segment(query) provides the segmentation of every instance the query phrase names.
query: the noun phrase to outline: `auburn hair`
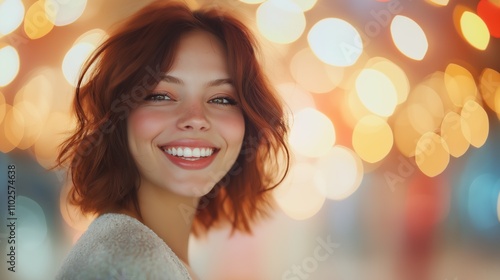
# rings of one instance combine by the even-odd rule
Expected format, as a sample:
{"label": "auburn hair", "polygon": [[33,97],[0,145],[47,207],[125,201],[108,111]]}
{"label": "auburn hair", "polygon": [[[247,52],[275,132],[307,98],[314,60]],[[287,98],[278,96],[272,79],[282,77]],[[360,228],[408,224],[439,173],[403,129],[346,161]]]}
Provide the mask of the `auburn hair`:
{"label": "auburn hair", "polygon": [[77,118],[77,130],[62,144],[58,158],[58,166],[67,166],[73,185],[68,196],[69,202],[80,207],[83,213],[98,215],[133,206],[140,216],[137,196],[140,180],[140,175],[128,148],[126,120],[129,114],[160,81],[162,72],[168,71],[174,60],[178,43],[182,35],[192,31],[203,31],[213,34],[222,44],[226,52],[230,76],[239,98],[245,121],[245,134],[240,154],[230,170],[198,204],[193,225],[194,234],[203,233],[220,221],[229,221],[233,229],[251,233],[251,223],[266,214],[272,204],[269,190],[277,186],[283,179],[288,171],[290,156],[286,141],[288,129],[282,105],[263,72],[257,58],[257,44],[249,29],[237,19],[219,8],[210,8],[193,11],[184,3],[168,1],[154,1],[123,22],[91,56],[84,67],[75,91],[74,108]]}

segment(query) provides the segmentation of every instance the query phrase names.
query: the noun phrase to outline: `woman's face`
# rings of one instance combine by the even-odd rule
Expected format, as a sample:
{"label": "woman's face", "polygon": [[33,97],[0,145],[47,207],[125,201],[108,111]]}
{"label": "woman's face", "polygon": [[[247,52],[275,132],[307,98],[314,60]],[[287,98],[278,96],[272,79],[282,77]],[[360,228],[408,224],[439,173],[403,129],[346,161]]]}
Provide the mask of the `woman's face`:
{"label": "woman's face", "polygon": [[239,105],[239,100],[230,79],[225,52],[219,41],[212,35],[206,32],[196,31],[187,34],[182,37],[171,69],[165,73],[161,81],[143,103],[131,112],[127,121],[129,149],[141,175],[141,188],[159,188],[183,196],[199,197],[207,193],[229,170],[237,158],[241,148],[245,130],[244,118]]}

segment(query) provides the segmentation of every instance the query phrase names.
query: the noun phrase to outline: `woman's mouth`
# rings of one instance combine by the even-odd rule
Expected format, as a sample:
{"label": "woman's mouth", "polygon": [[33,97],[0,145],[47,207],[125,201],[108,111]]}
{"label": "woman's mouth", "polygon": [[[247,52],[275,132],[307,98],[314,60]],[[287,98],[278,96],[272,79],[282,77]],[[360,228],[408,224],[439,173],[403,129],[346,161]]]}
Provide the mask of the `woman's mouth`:
{"label": "woman's mouth", "polygon": [[219,149],[211,147],[195,147],[173,146],[165,147],[160,147],[160,148],[171,162],[180,167],[184,169],[193,170],[202,169],[210,165],[215,158],[215,156],[219,150]]}
{"label": "woman's mouth", "polygon": [[208,157],[212,155],[215,151],[216,150],[215,148],[207,147],[194,147],[196,148],[190,147],[163,147],[162,150],[168,154],[174,156],[179,157],[196,159],[197,158]]}

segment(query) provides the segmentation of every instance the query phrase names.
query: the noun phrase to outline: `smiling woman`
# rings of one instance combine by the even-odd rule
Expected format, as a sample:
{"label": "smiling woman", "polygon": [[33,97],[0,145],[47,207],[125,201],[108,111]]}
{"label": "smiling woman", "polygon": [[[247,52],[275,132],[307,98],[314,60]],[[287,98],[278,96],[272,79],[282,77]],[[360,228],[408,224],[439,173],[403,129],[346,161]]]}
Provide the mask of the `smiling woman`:
{"label": "smiling woman", "polygon": [[[155,1],[138,12],[125,22],[96,50],[87,63],[76,87],[74,106],[79,122],[76,131],[61,147],[59,165],[67,165],[74,184],[68,198],[85,213],[96,214],[96,218],[71,251],[59,272],[57,279],[87,279],[120,277],[127,279],[191,279],[194,274],[189,270],[188,243],[190,233],[202,234],[214,226],[229,223],[234,230],[250,232],[252,223],[266,214],[271,204],[269,191],[282,181],[288,170],[289,154],[285,138],[288,130],[281,105],[267,81],[256,58],[256,44],[248,29],[232,16],[219,9],[205,9],[193,11],[183,4],[169,1]],[[286,158],[284,166],[276,163],[283,154]]]}

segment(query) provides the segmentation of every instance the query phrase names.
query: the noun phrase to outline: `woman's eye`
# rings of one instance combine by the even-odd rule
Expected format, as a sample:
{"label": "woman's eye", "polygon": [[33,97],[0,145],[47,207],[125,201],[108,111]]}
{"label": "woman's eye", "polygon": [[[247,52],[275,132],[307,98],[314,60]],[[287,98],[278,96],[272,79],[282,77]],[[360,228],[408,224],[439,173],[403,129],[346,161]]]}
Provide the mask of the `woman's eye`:
{"label": "woman's eye", "polygon": [[238,104],[236,100],[232,98],[226,97],[218,97],[210,100],[209,102],[212,103],[223,105],[229,105],[234,106]]}
{"label": "woman's eye", "polygon": [[172,100],[167,94],[163,93],[153,93],[145,97],[145,100],[148,101],[158,102],[161,101],[167,101]]}

